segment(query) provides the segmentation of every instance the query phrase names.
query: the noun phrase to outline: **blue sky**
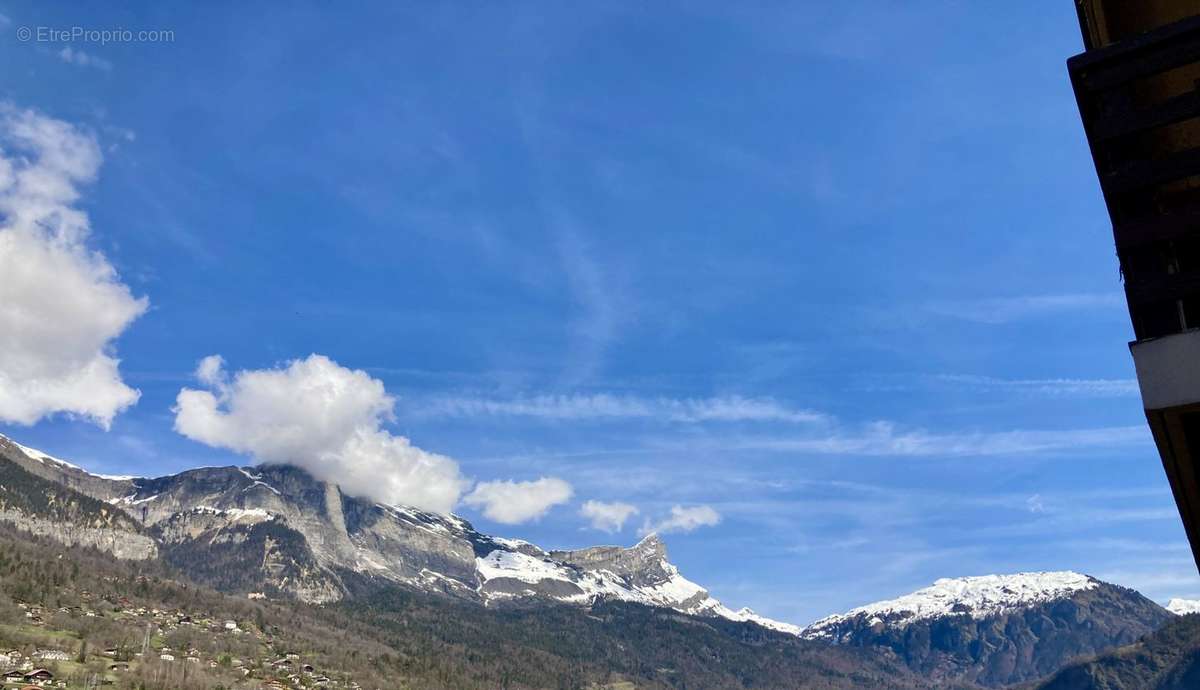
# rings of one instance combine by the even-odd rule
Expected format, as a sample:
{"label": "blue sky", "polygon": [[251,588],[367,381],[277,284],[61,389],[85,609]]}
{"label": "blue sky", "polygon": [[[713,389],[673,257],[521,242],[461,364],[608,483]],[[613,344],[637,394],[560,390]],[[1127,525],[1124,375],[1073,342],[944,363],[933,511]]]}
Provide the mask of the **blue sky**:
{"label": "blue sky", "polygon": [[[75,203],[91,220],[87,246],[104,254],[132,295],[149,303],[107,346],[137,399],[105,428],[68,411],[41,415],[34,425],[0,420],[2,433],[98,471],[151,474],[259,458],[177,433],[174,408],[202,358],[219,353],[228,372],[280,369],[315,352],[382,383],[396,404],[378,432],[453,459],[468,482],[561,478],[573,496],[524,524],[500,524],[469,503],[456,509],[483,529],[555,547],[631,542],[675,508],[713,510],[720,523],[665,534],[673,562],[727,603],[797,623],[953,576],[1037,569],[1075,569],[1138,588],[1151,597],[1200,596],[1200,583],[1140,406],[1126,342],[1131,338],[1107,219],[1063,63],[1082,48],[1071,2],[992,7],[982,3],[674,4],[607,3],[588,12],[551,3],[450,7],[364,5],[336,14],[320,4],[217,6],[3,3],[0,101],[67,124],[94,140],[104,160]],[[19,27],[173,31],[170,42],[18,41]],[[597,532],[578,511],[588,499],[637,507],[618,533]]]}

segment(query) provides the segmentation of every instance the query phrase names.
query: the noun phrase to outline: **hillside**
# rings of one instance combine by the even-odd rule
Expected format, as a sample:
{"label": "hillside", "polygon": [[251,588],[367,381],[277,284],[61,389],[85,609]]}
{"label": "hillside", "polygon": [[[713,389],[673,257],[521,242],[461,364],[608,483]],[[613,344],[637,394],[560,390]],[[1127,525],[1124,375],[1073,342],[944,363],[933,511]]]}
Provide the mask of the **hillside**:
{"label": "hillside", "polygon": [[157,553],[157,545],[140,524],[124,512],[104,502],[34,474],[4,456],[4,448],[0,445],[0,522],[33,534],[48,536],[68,545],[92,546],[125,558],[140,560],[154,557]]}
{"label": "hillside", "polygon": [[1200,615],[1178,616],[1159,630],[1131,644],[1068,667],[1058,672],[1049,680],[1037,686],[1038,690],[1194,690],[1200,687]]}
{"label": "hillside", "polygon": [[[118,560],[92,549],[65,549],[46,539],[0,536],[0,648],[19,650],[24,657],[60,649],[70,660],[41,663],[72,687],[81,687],[92,676],[107,677],[117,689],[257,688],[273,678],[286,679],[305,663],[314,667],[312,676],[298,672],[301,687],[313,686],[317,675],[338,680],[342,687],[458,689],[491,688],[722,688],[781,687],[823,689],[928,687],[898,664],[860,650],[835,650],[747,623],[703,619],[629,603],[602,604],[587,610],[563,606],[487,610],[467,602],[388,587],[330,607],[317,607],[299,602],[250,600],[192,585],[161,561],[135,563]],[[226,630],[225,621],[234,622],[240,632]],[[290,653],[298,658],[280,666]]]}

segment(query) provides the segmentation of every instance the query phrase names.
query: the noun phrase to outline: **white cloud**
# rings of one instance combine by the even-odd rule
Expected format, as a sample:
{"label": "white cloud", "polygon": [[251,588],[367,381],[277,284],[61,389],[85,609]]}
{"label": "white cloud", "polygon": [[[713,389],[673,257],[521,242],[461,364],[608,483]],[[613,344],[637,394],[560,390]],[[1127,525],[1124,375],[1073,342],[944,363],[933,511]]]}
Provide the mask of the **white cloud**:
{"label": "white cloud", "polygon": [[175,427],[180,434],[205,444],[250,454],[261,462],[288,463],[302,467],[321,480],[335,482],[350,494],[365,496],[384,503],[410,505],[437,512],[449,513],[469,484],[453,459],[414,447],[407,438],[390,434],[381,425],[391,417],[394,399],[387,394],[382,383],[362,371],[345,368],[326,357],[314,354],[305,359],[292,361],[282,368],[241,371],[228,380],[218,356],[206,357],[200,364],[196,374],[211,390],[182,389],[177,397]]}
{"label": "white cloud", "polygon": [[721,515],[709,505],[700,505],[687,507],[675,505],[670,510],[669,514],[656,522],[647,521],[639,531],[643,534],[655,533],[662,534],[673,532],[690,532],[702,527],[714,526],[720,523]]}
{"label": "white cloud", "polygon": [[77,207],[80,187],[94,180],[102,159],[96,139],[65,122],[0,103],[0,367],[0,420],[28,425],[56,412],[76,414],[108,429],[114,416],[137,401],[140,393],[123,383],[111,343],[148,307],[146,298],[135,298],[103,254],[86,246],[91,227],[87,215]]}
{"label": "white cloud", "polygon": [[487,518],[505,524],[520,524],[541,518],[554,506],[569,501],[574,492],[570,484],[558,478],[544,477],[534,481],[519,482],[511,481],[496,481],[479,483],[473,491],[464,498],[464,504],[481,509]]}
{"label": "white cloud", "polygon": [[593,529],[611,533],[621,532],[626,521],[631,517],[639,513],[639,509],[629,503],[615,502],[605,502],[590,500],[581,505],[580,515],[588,519]]}
{"label": "white cloud", "polygon": [[67,46],[58,53],[58,57],[64,62],[78,66],[85,67],[92,67],[106,71],[112,70],[112,64],[108,61],[80,50]]}
{"label": "white cloud", "polygon": [[225,363],[224,359],[219,355],[211,355],[203,358],[198,365],[195,374],[196,378],[202,383],[213,388],[224,384],[224,372],[223,368]]}
{"label": "white cloud", "polygon": [[420,404],[420,412],[428,415],[453,417],[518,416],[555,420],[622,419],[638,418],[651,420],[688,423],[753,421],[760,422],[809,423],[826,420],[826,415],[810,410],[793,408],[769,398],[748,398],[734,395],[704,398],[649,398],[607,394],[577,395],[542,395],[501,400],[477,398],[451,397],[431,400]]}
{"label": "white cloud", "polygon": [[1029,512],[1034,513],[1042,513],[1046,512],[1045,504],[1040,494],[1035,494],[1026,499],[1026,506]]}

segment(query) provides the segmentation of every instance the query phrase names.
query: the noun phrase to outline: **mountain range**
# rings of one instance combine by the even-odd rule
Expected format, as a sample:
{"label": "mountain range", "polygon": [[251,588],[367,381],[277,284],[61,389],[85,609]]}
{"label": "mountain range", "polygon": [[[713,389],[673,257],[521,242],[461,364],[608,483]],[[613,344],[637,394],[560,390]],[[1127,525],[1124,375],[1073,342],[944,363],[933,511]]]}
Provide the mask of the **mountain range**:
{"label": "mountain range", "polygon": [[[634,605],[704,621],[757,626],[763,634],[791,638],[800,647],[855,652],[849,658],[901,666],[931,687],[999,687],[1044,679],[1068,663],[1141,641],[1178,616],[1136,592],[1073,572],[1027,573],[946,579],[899,599],[870,604],[802,626],[727,607],[681,573],[668,559],[664,541],[652,533],[631,547],[601,546],[575,550],[547,550],[525,541],[484,534],[460,517],[377,503],[353,496],[290,465],[197,468],[157,479],[100,475],[0,436],[0,519],[26,532],[70,545],[92,547],[122,560],[162,562],[198,583],[231,595],[329,605],[375,600],[393,589],[496,611],[552,606],[594,611],[609,605]],[[1187,604],[1172,602],[1181,613]]]}

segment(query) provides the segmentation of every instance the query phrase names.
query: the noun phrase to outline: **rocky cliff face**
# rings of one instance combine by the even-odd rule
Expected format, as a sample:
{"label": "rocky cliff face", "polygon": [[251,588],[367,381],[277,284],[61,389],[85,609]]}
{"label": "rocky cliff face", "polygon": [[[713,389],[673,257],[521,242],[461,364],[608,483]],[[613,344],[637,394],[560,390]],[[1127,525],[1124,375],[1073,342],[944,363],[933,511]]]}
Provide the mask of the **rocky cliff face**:
{"label": "rocky cliff face", "polygon": [[10,458],[17,453],[29,461],[18,448],[0,436],[0,523],[34,535],[51,538],[68,545],[95,548],[123,559],[144,560],[158,556],[157,544],[139,525],[123,512],[99,500],[33,473]]}
{"label": "rocky cliff face", "polygon": [[875,603],[818,621],[803,632],[803,636],[836,644],[889,650],[917,672],[940,681],[961,680],[994,687],[1041,678],[1072,659],[1131,642],[1163,625],[1173,615],[1136,592],[1072,572],[1036,573],[941,580],[930,587],[898,599]]}
{"label": "rocky cliff face", "polygon": [[[67,462],[2,439],[0,454],[39,481],[87,499],[96,511],[110,514],[150,558],[156,553],[197,580],[230,593],[258,592],[321,604],[341,599],[365,582],[383,582],[497,606],[516,602],[588,604],[601,600],[628,601],[673,609],[688,614],[749,621],[793,634],[800,628],[760,617],[747,610],[732,611],[686,578],[668,561],[665,544],[653,534],[631,548],[608,546],[571,551],[546,552],[534,544],[482,534],[461,518],[375,503],[341,493],[340,488],[290,466],[200,468],[160,478],[105,477],[91,474]],[[26,529],[64,540],[104,542],[104,535],[35,526],[26,519]],[[132,553],[134,541],[107,540],[126,545],[121,553]]]}

